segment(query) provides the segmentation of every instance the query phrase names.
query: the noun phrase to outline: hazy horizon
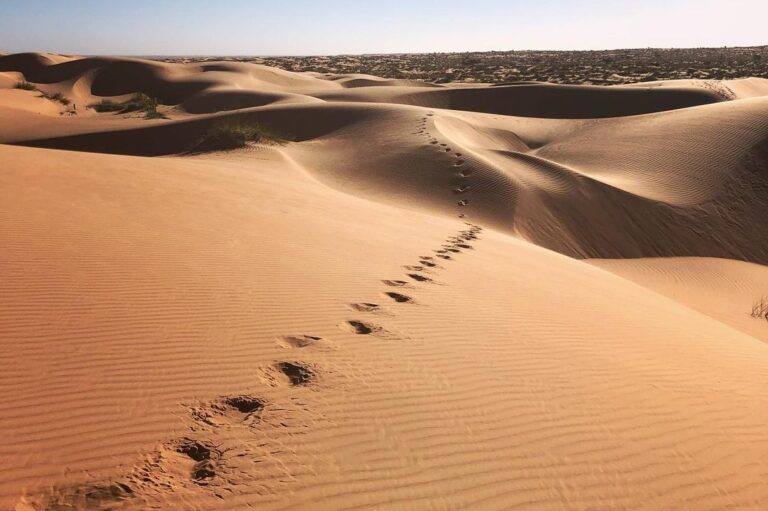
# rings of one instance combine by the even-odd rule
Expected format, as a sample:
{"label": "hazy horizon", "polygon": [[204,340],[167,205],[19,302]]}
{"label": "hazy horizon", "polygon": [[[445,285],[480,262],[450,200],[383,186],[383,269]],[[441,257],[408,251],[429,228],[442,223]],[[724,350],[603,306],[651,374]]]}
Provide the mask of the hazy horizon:
{"label": "hazy horizon", "polygon": [[440,1],[390,2],[383,7],[344,0],[318,3],[302,0],[280,5],[261,1],[229,0],[213,4],[199,0],[134,1],[128,11],[119,5],[87,0],[68,2],[36,0],[6,0],[0,7],[0,51],[12,53],[30,51],[93,55],[100,54],[144,56],[179,55],[233,55],[278,56],[465,52],[524,50],[564,51],[645,48],[679,48],[757,46],[766,44],[762,22],[768,7],[758,0],[739,0],[726,4],[710,0],[649,1],[632,5],[606,1],[542,0],[534,5],[517,0]]}

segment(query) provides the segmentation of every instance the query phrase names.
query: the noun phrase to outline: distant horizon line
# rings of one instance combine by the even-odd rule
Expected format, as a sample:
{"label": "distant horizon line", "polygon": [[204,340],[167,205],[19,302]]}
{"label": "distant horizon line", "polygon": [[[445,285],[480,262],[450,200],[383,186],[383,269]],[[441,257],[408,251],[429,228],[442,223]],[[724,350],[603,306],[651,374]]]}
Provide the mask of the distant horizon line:
{"label": "distant horizon line", "polygon": [[762,49],[767,48],[768,44],[755,45],[735,46],[724,45],[720,46],[709,46],[653,47],[655,46],[591,49],[527,49],[440,51],[384,52],[309,54],[258,54],[254,53],[232,54],[219,53],[203,54],[168,53],[148,54],[120,53],[98,53],[90,54],[54,52],[50,51],[34,51],[0,52],[3,55],[8,55],[30,53],[46,53],[55,55],[92,57],[99,56],[134,57],[147,57],[151,58],[166,57],[227,57],[240,58],[244,57],[267,58],[310,57],[376,56],[397,55],[433,55],[484,53],[537,52],[554,52],[558,53],[622,51],[639,50],[660,50],[664,51],[675,50],[729,49]]}

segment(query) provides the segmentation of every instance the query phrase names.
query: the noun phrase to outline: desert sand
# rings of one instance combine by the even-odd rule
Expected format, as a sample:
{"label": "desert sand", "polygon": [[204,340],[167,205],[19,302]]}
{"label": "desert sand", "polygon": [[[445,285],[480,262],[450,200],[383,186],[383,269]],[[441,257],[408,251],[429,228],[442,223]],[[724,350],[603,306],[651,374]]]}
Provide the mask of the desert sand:
{"label": "desert sand", "polygon": [[[0,509],[19,511],[99,509],[224,510],[767,509],[768,496],[768,320],[749,316],[753,303],[768,293],[768,80],[654,82],[609,87],[521,83],[501,86],[437,85],[356,75],[293,73],[246,62],[163,63],[134,59],[18,54],[0,56],[0,397]],[[267,126],[285,140],[225,151],[198,151],[195,144],[216,124],[230,119]],[[122,103],[138,92],[159,99],[161,119],[146,120],[140,113],[98,112],[87,106],[105,99]]]}

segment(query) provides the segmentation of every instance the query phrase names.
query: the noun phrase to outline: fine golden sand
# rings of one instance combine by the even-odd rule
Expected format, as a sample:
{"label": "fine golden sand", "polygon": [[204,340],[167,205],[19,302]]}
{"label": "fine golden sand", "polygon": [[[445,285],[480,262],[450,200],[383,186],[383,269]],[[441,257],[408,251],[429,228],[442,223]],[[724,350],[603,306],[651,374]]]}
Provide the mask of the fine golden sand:
{"label": "fine golden sand", "polygon": [[[768,320],[750,317],[753,303],[768,293],[768,81],[755,79],[713,83],[693,80],[610,87],[516,84],[500,86],[442,86],[364,76],[300,74],[239,62],[172,64],[129,59],[20,54],[0,57],[0,424],[0,510],[234,510],[767,509],[768,498]],[[270,128],[285,143],[253,143],[240,150],[200,153],[195,145],[213,125],[234,120]],[[99,113],[86,106],[106,98],[120,103],[140,91],[159,100],[166,119],[146,120],[141,113]],[[33,83],[38,91],[13,88],[20,80]],[[735,100],[717,93],[726,84]]]}

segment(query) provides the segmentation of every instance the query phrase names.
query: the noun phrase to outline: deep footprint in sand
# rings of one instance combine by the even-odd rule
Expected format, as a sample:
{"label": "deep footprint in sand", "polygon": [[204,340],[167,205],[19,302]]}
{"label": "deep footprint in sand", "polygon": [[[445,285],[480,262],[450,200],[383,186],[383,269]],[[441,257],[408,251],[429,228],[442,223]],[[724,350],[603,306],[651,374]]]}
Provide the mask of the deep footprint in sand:
{"label": "deep footprint in sand", "polygon": [[297,335],[293,336],[283,336],[278,339],[278,344],[287,348],[305,348],[323,341],[323,338],[318,336],[304,335]]}
{"label": "deep footprint in sand", "polygon": [[469,203],[469,201],[465,199],[466,200],[459,200],[457,204],[462,207],[467,206]]}
{"label": "deep footprint in sand", "polygon": [[344,322],[341,326],[344,329],[358,335],[367,335],[383,331],[382,328],[374,324],[358,320],[349,320]]}
{"label": "deep footprint in sand", "polygon": [[351,309],[362,312],[379,312],[383,309],[379,305],[374,303],[363,302],[361,303],[355,303],[349,305]]}
{"label": "deep footprint in sand", "polygon": [[469,185],[464,185],[466,186],[460,186],[456,188],[453,190],[454,194],[461,194],[465,193],[469,191],[470,187]]}
{"label": "deep footprint in sand", "polygon": [[264,407],[264,402],[257,398],[246,395],[239,395],[235,396],[230,396],[223,399],[222,403],[230,408],[243,414],[248,415],[261,411]]}
{"label": "deep footprint in sand", "polygon": [[292,386],[302,386],[307,385],[311,382],[315,375],[315,373],[310,369],[299,364],[290,362],[281,362],[275,365],[289,380]]}
{"label": "deep footprint in sand", "polygon": [[409,273],[408,276],[409,277],[414,280],[418,282],[432,282],[432,279],[428,277],[414,273]]}
{"label": "deep footprint in sand", "polygon": [[429,266],[427,265],[421,265],[417,266],[413,265],[406,265],[402,267],[402,268],[409,271],[420,272],[430,272],[430,270],[425,266]]}
{"label": "deep footprint in sand", "polygon": [[408,282],[399,280],[383,280],[382,282],[386,285],[390,286],[391,287],[406,287],[408,286]]}
{"label": "deep footprint in sand", "polygon": [[386,296],[398,303],[412,303],[413,299],[406,295],[400,293],[392,292],[386,292],[385,295]]}
{"label": "deep footprint in sand", "polygon": [[221,453],[216,447],[211,444],[187,438],[182,438],[175,447],[175,451],[186,456],[195,462],[195,464],[191,472],[191,477],[197,484],[206,485],[216,476],[216,463],[221,458]]}
{"label": "deep footprint in sand", "polygon": [[260,412],[265,408],[265,401],[250,395],[244,395],[225,396],[214,401],[191,407],[190,412],[193,419],[198,422],[215,428],[240,423],[245,423],[246,425],[253,426],[259,422]]}
{"label": "deep footprint in sand", "polygon": [[124,502],[135,497],[134,490],[126,484],[121,482],[112,483],[94,484],[64,488],[52,488],[43,494],[26,496],[22,497],[14,509],[18,511],[34,511],[38,510],[53,511],[101,510],[123,509]]}

